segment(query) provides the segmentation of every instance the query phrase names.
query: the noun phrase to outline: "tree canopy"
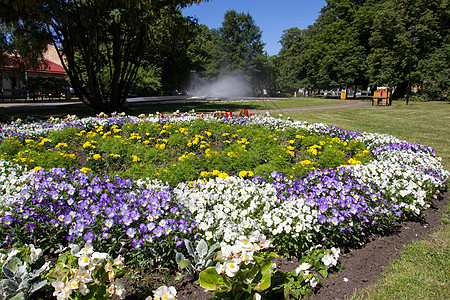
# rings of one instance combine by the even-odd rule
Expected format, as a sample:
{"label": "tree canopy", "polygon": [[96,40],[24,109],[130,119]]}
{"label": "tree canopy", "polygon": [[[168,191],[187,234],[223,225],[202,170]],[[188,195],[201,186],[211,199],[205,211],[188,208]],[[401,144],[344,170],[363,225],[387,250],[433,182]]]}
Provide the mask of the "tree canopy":
{"label": "tree canopy", "polygon": [[171,20],[179,14],[179,9],[188,5],[201,2],[201,0],[168,0],[160,1],[138,0],[116,1],[80,0],[71,1],[57,0],[46,0],[42,1],[28,0],[18,2],[5,0],[0,8],[2,12],[8,10],[10,16],[23,20],[27,19],[30,15],[34,16],[36,21],[46,25],[47,32],[51,34],[53,43],[58,49],[73,87],[81,98],[83,102],[100,111],[108,111],[121,110],[129,93],[133,81],[145,56],[150,52],[155,51],[160,41],[165,39],[173,24]]}
{"label": "tree canopy", "polygon": [[431,99],[440,99],[449,88],[449,17],[448,0],[421,0],[417,1],[401,0],[365,1],[343,0],[329,0],[322,9],[316,23],[303,30],[293,28],[285,30],[281,40],[282,48],[277,58],[278,80],[280,87],[291,90],[299,87],[314,88],[343,88],[355,86],[361,89],[370,86],[386,86],[399,87],[404,92],[408,81],[410,56],[412,68],[411,79],[413,85],[420,86],[422,91]]}
{"label": "tree canopy", "polygon": [[211,29],[202,24],[198,29],[196,37],[190,46],[188,52],[196,71],[201,73],[202,76],[207,79],[215,79],[220,76],[229,75],[239,75],[244,77],[251,86],[255,93],[262,91],[271,81],[274,73],[273,66],[264,50],[264,44],[262,41],[262,32],[249,13],[239,13],[234,10],[230,10],[225,13],[221,28]]}

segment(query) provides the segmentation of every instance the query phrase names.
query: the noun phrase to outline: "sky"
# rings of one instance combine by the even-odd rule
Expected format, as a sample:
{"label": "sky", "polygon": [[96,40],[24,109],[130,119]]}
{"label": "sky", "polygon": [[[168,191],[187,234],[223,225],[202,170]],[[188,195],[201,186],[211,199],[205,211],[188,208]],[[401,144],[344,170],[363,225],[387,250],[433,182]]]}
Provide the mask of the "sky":
{"label": "sky", "polygon": [[202,2],[187,8],[183,9],[183,15],[196,17],[199,23],[207,25],[210,29],[221,27],[226,12],[233,9],[240,13],[249,13],[252,17],[255,23],[262,30],[262,40],[265,44],[265,50],[270,55],[277,55],[281,47],[279,41],[285,29],[296,27],[300,29],[304,29],[315,22],[319,15],[320,10],[326,4],[326,0],[227,0],[212,0],[209,2]]}

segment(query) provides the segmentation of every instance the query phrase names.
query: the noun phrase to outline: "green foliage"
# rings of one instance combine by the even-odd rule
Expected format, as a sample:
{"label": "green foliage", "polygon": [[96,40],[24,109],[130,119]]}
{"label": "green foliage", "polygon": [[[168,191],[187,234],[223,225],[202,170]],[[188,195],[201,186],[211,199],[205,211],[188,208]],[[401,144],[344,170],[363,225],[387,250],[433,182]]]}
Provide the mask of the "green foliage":
{"label": "green foliage", "polygon": [[[257,255],[253,255],[254,262],[248,264],[244,262],[239,263],[239,271],[231,277],[225,273],[218,274],[217,267],[210,267],[200,273],[199,279],[201,287],[214,292],[215,299],[254,299],[255,295],[260,293],[270,288],[273,269],[273,265],[272,260],[278,256],[274,253],[261,252]],[[219,259],[219,263],[229,264],[225,260]],[[219,256],[221,255],[219,251]]]}
{"label": "green foliage", "polygon": [[322,283],[318,274],[323,278],[327,278],[330,272],[338,270],[342,267],[338,263],[339,251],[334,248],[330,250],[326,249],[315,249],[302,252],[302,256],[299,260],[299,266],[293,272],[278,271],[274,274],[272,287],[268,294],[271,298],[279,297],[286,299],[301,299],[305,296],[311,296],[315,288]]}
{"label": "green foliage", "polygon": [[7,299],[24,300],[29,298],[33,293],[47,285],[47,279],[40,280],[44,272],[48,270],[50,262],[48,262],[42,265],[38,269],[36,261],[41,253],[40,249],[35,249],[33,245],[15,249],[10,250],[5,261],[2,261],[2,271],[0,285],[0,293],[3,299]]}
{"label": "green foliage", "polygon": [[113,259],[105,253],[95,252],[90,244],[87,244],[82,248],[72,243],[71,250],[60,254],[56,265],[50,270],[46,276],[49,280],[55,289],[54,295],[67,297],[68,295],[72,299],[110,299],[111,295],[115,294],[121,297],[125,295],[124,287],[119,278],[123,276],[127,271],[124,266],[123,258],[119,257]]}
{"label": "green foliage", "polygon": [[189,240],[185,239],[184,242],[187,251],[192,260],[187,259],[182,253],[176,252],[176,262],[180,270],[186,269],[191,276],[195,279],[198,279],[200,272],[210,267],[213,263],[213,258],[216,251],[221,246],[217,243],[213,244],[209,248],[205,240],[201,239],[197,244],[195,250],[192,244]]}
{"label": "green foliage", "polygon": [[161,78],[161,69],[153,66],[149,66],[147,67],[141,67],[137,72],[135,80],[133,81],[131,91],[138,96],[148,96],[153,95],[160,91],[162,87]]}
{"label": "green foliage", "polygon": [[264,176],[275,170],[291,176],[303,175],[314,169],[337,167],[343,165],[361,163],[369,161],[371,156],[362,143],[353,141],[348,143],[325,136],[303,136],[304,130],[273,131],[258,125],[244,126],[238,125],[231,127],[221,122],[208,123],[199,118],[195,122],[183,123],[167,123],[163,124],[148,122],[118,126],[87,124],[87,130],[72,128],[52,132],[48,135],[22,141],[15,139],[7,139],[0,143],[0,156],[30,169],[61,167],[69,168],[74,167],[79,168],[86,167],[92,171],[101,174],[108,173],[130,178],[145,178],[162,180],[174,186],[181,182],[191,181],[203,177],[211,178],[212,172],[238,176],[242,172],[258,176]]}
{"label": "green foliage", "polygon": [[263,89],[271,87],[273,83],[274,66],[273,65],[263,50],[264,44],[261,40],[262,36],[261,30],[255,23],[252,17],[249,13],[239,13],[234,10],[230,10],[225,13],[224,20],[220,28],[211,30],[203,25],[199,27],[193,40],[188,49],[188,54],[194,66],[195,70],[200,72],[201,76],[207,79],[215,79],[221,76],[232,74],[241,76],[251,87],[254,93],[262,93]]}
{"label": "green foliage", "polygon": [[[323,7],[317,21],[306,29],[292,28],[285,30],[281,40],[282,47],[278,56],[275,60],[278,74],[277,83],[282,90],[293,92],[303,87],[309,90],[320,88],[325,89],[349,88],[364,89],[370,86],[382,86],[403,87],[407,86],[411,51],[411,76],[412,86],[418,86],[427,99],[440,100],[444,98],[449,87],[448,64],[448,1],[421,1],[393,0],[371,1],[331,0]],[[400,88],[395,92],[400,94],[404,91]]]}
{"label": "green foliage", "polygon": [[[116,111],[122,109],[143,59],[151,53],[161,53],[163,49],[168,51],[167,45],[174,45],[167,40],[172,40],[185,30],[185,19],[181,16],[180,8],[202,0],[160,1],[156,2],[148,1],[120,1],[99,3],[93,0],[77,2],[71,2],[56,0],[51,0],[38,4],[31,1],[16,3],[5,3],[1,8],[10,15],[14,15],[20,24],[28,24],[22,20],[30,21],[32,25],[36,25],[46,34],[51,36],[50,41],[61,46],[57,51],[66,58],[63,63],[66,65],[71,84],[84,103],[100,111]],[[176,28],[182,28],[173,36],[169,36]],[[33,29],[31,34],[36,35],[39,30]]]}

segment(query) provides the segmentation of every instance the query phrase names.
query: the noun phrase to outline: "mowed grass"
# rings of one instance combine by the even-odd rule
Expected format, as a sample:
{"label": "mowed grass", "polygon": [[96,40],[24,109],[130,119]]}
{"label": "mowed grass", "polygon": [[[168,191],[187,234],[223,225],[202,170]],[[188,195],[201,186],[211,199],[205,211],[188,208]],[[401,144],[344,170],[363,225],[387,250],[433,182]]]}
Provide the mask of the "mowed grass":
{"label": "mowed grass", "polygon": [[415,241],[406,246],[401,256],[392,262],[379,282],[362,291],[359,296],[351,298],[354,300],[359,299],[422,299],[427,300],[436,299],[450,299],[450,293],[450,216],[449,211],[450,205],[448,205],[447,210],[442,222],[441,228],[422,241]]}
{"label": "mowed grass", "polygon": [[[185,103],[169,103],[165,104],[157,103],[131,103],[126,106],[126,113],[130,115],[149,114],[154,114],[157,112],[167,114],[178,110],[183,113],[193,109],[197,112],[202,113],[218,111],[233,111],[233,113],[238,113],[242,110],[263,110],[280,109],[298,107],[309,107],[338,104],[342,104],[342,100],[328,99],[295,98],[295,99],[268,101],[228,102],[229,101],[198,102],[188,101]],[[22,109],[14,109],[8,108],[7,104],[3,105],[0,102],[0,111],[8,117],[20,118],[33,117],[46,120],[51,116],[56,117],[63,117],[69,114],[74,114],[80,117],[93,116],[96,114],[92,108],[84,105],[71,104],[63,106],[51,106],[53,107],[40,106],[40,103],[26,103]]]}
{"label": "mowed grass", "polygon": [[331,126],[336,126],[344,129],[377,133],[389,134],[409,142],[421,143],[427,146],[433,147],[436,151],[438,156],[442,157],[444,166],[448,171],[450,167],[450,102],[411,102],[406,106],[404,101],[394,101],[393,106],[380,106],[336,109],[328,110],[315,110],[289,111],[283,112],[283,116],[289,116],[296,120],[306,121],[312,123],[325,123]]}

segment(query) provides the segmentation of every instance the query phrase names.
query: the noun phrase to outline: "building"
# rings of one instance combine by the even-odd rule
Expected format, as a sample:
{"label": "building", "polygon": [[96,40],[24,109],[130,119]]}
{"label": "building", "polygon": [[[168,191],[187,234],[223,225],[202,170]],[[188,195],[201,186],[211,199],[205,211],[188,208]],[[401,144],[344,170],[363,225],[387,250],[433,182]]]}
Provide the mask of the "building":
{"label": "building", "polygon": [[[0,67],[0,74],[1,78],[0,87],[0,97],[6,98],[10,98],[30,96],[30,92],[35,96],[43,97],[47,94],[53,92],[58,82],[63,82],[67,78],[67,74],[61,62],[54,46],[49,45],[40,68],[36,70],[28,69],[22,76],[18,76],[19,70],[16,69],[17,61],[22,59],[19,57],[7,56],[5,65]],[[19,78],[27,78],[29,85],[27,90]],[[52,85],[48,83],[52,81]]]}

